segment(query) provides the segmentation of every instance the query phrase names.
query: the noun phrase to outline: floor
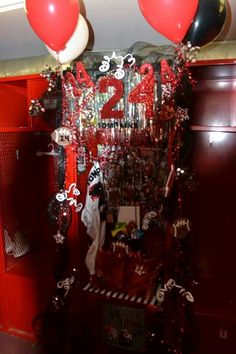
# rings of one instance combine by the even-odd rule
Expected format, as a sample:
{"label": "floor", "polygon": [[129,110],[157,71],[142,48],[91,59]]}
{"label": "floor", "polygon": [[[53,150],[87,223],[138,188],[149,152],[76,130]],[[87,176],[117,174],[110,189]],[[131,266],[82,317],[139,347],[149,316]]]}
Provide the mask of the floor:
{"label": "floor", "polygon": [[16,337],[8,334],[2,333],[0,331],[0,354],[44,354],[43,350],[38,346],[30,342]]}

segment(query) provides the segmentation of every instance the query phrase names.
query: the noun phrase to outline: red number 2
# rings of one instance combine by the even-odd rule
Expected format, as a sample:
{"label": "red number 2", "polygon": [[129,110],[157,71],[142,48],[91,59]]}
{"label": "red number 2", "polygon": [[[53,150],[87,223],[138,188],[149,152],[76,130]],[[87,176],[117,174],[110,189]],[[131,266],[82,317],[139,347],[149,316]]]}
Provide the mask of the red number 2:
{"label": "red number 2", "polygon": [[122,110],[115,110],[113,109],[123,96],[124,90],[122,81],[112,77],[103,77],[99,82],[99,92],[104,93],[108,92],[107,91],[108,87],[114,87],[115,91],[113,95],[104,105],[101,110],[101,119],[117,118],[119,119],[124,117],[124,111]]}

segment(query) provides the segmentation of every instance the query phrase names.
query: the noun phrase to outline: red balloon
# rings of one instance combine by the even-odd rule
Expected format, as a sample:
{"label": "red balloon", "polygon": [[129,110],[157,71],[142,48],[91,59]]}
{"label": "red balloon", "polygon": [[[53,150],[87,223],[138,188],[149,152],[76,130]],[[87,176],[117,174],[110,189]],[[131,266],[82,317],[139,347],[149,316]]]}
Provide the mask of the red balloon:
{"label": "red balloon", "polygon": [[78,0],[26,0],[25,5],[25,9],[28,20],[31,26],[34,31],[43,42],[49,47],[55,51],[59,51],[63,49],[68,41],[72,35],[78,22],[79,15],[80,11],[79,4]]}
{"label": "red balloon", "polygon": [[193,21],[198,7],[199,1],[197,0],[139,0],[139,6],[144,16],[147,21],[153,28],[172,41],[176,43],[181,42],[188,30],[188,29]]}

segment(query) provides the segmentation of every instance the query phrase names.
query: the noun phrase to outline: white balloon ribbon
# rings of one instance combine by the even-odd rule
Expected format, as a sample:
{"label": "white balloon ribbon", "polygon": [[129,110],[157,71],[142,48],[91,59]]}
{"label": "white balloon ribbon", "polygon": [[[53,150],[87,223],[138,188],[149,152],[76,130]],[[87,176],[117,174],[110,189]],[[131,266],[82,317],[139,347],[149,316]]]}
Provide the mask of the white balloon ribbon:
{"label": "white balloon ribbon", "polygon": [[76,199],[72,197],[67,196],[71,193],[75,196],[79,196],[80,195],[80,191],[79,190],[76,186],[76,183],[72,183],[69,187],[68,189],[61,193],[57,193],[56,195],[56,199],[60,202],[62,202],[66,200],[69,201],[69,205],[71,206],[74,205],[75,207],[75,212],[78,212],[82,210],[83,206],[83,204],[82,203],[78,203]]}
{"label": "white balloon ribbon", "polygon": [[71,277],[69,279],[69,277],[65,279],[58,282],[57,283],[57,287],[58,289],[62,289],[66,290],[65,295],[64,293],[64,297],[66,297],[71,288],[71,286],[74,282],[75,281],[75,277],[73,276]]}
{"label": "white balloon ribbon", "polygon": [[142,230],[148,230],[150,225],[151,221],[157,217],[157,213],[155,211],[151,211],[151,212],[146,213],[144,216],[142,223]]}
{"label": "white balloon ribbon", "polygon": [[164,301],[165,297],[165,293],[170,291],[174,288],[178,288],[179,290],[179,294],[186,297],[187,300],[192,303],[194,302],[194,298],[192,294],[188,291],[187,291],[181,286],[177,284],[176,283],[174,279],[169,279],[165,285],[164,283],[164,287],[159,289],[158,290],[156,293],[156,298],[159,303],[161,303]]}

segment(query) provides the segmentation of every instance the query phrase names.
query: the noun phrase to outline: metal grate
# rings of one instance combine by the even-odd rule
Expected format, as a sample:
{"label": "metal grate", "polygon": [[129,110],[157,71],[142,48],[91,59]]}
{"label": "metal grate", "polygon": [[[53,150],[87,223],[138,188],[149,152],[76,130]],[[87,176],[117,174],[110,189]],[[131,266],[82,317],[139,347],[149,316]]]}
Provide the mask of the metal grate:
{"label": "metal grate", "polygon": [[[23,260],[30,256],[33,250],[40,246],[42,239],[45,235],[43,222],[47,225],[46,211],[48,196],[51,192],[52,186],[52,181],[55,177],[54,172],[55,168],[52,160],[37,157],[36,151],[39,149],[45,151],[47,146],[39,146],[40,136],[33,133],[0,133],[0,192],[2,228],[2,234],[5,257],[5,269],[8,271],[22,268]],[[48,165],[51,165],[51,171],[49,171]]]}
{"label": "metal grate", "polygon": [[30,251],[30,242],[27,238],[27,234],[33,223],[32,209],[30,206],[30,199],[32,199],[30,190],[33,182],[33,178],[32,167],[30,170],[30,161],[32,161],[32,137],[30,134],[4,133],[0,133],[0,187],[3,236],[5,255],[5,263],[6,269],[12,268],[20,259]]}
{"label": "metal grate", "polygon": [[117,348],[122,348],[127,350],[138,351],[144,351],[146,346],[145,325],[145,310],[143,309],[125,306],[119,306],[109,303],[103,303],[103,341]]}

